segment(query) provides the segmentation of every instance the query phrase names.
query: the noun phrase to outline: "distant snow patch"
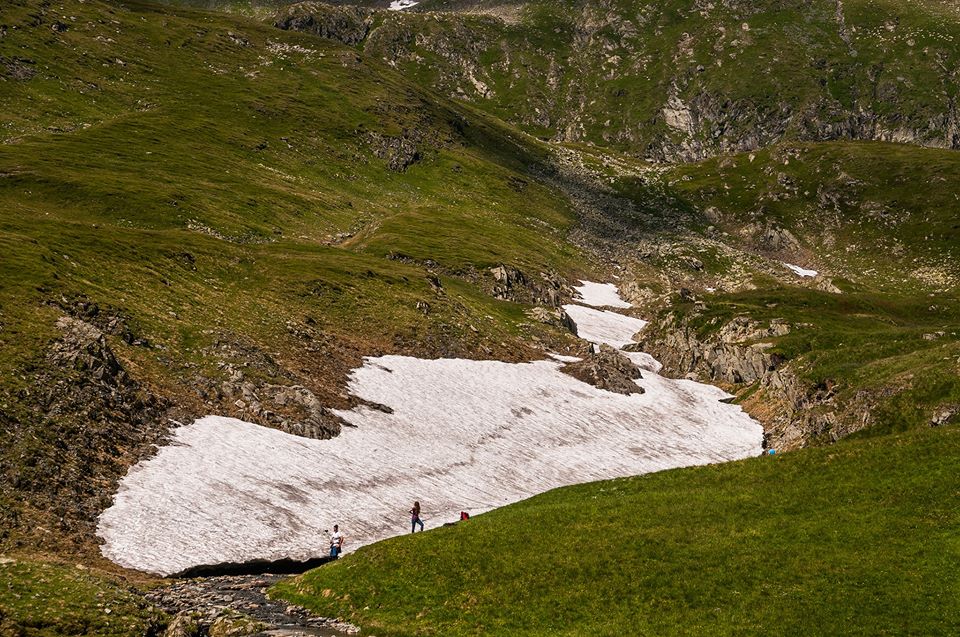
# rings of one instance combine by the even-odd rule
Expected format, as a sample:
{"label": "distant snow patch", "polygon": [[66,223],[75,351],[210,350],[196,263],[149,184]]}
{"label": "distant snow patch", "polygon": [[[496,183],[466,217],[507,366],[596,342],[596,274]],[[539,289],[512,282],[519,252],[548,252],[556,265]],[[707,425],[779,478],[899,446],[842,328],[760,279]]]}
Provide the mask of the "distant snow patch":
{"label": "distant snow patch", "polygon": [[727,395],[715,387],[682,380],[670,380],[646,371],[638,383],[646,393],[626,395],[603,391],[559,371],[562,363],[551,361],[520,363],[387,356],[367,359],[352,375],[348,388],[355,396],[393,408],[390,414],[363,406],[337,413],[353,424],[332,440],[306,439],[231,418],[209,416],[173,431],[173,440],[152,458],[135,466],[124,478],[112,506],[101,515],[98,528],[104,556],[123,566],[161,574],[173,574],[192,566],[259,559],[305,559],[328,551],[326,530],[338,522],[346,535],[348,550],[407,531],[412,500],[421,500],[428,529],[457,518],[459,510],[481,513],[560,486],[759,455],[763,429],[737,406],[718,402]]}
{"label": "distant snow patch", "polygon": [[417,0],[394,0],[389,4],[388,10],[395,11],[399,11],[407,9],[417,5],[420,2]]}
{"label": "distant snow patch", "polygon": [[621,298],[616,285],[591,282],[587,281],[581,281],[581,285],[573,288],[579,296],[575,301],[596,307],[630,308],[632,305]]}
{"label": "distant snow patch", "polygon": [[784,262],[783,265],[795,273],[799,276],[804,278],[808,277],[812,278],[818,276],[818,271],[806,269],[796,265]]}
{"label": "distant snow patch", "polygon": [[633,342],[633,336],[649,323],[647,321],[627,316],[614,312],[598,310],[577,305],[568,304],[563,306],[564,310],[576,326],[576,333],[580,338],[596,344],[606,344],[618,349]]}
{"label": "distant snow patch", "polygon": [[575,356],[564,355],[552,352],[548,352],[547,356],[554,360],[565,363],[571,363],[578,362],[582,360],[582,358]]}

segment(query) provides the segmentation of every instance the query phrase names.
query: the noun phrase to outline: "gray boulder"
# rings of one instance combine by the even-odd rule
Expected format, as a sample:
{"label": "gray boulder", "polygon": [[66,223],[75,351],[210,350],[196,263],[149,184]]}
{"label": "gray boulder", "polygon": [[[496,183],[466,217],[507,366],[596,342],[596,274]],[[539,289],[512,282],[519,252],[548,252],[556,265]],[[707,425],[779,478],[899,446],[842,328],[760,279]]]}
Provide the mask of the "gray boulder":
{"label": "gray boulder", "polygon": [[643,389],[633,381],[642,378],[640,369],[626,356],[621,352],[607,345],[601,345],[600,352],[592,353],[580,361],[565,365],[561,370],[577,379],[601,389],[626,395],[644,393]]}

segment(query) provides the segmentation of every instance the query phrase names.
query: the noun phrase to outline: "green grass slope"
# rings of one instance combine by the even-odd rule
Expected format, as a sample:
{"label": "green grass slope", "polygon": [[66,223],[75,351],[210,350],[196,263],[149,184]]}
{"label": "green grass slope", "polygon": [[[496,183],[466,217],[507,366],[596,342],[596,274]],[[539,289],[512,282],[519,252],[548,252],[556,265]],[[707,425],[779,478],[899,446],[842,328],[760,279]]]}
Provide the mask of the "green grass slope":
{"label": "green grass slope", "polygon": [[137,591],[128,589],[115,578],[90,570],[85,567],[18,559],[0,558],[0,635],[15,637],[58,637],[62,636],[135,637],[153,634],[167,621],[162,614],[147,605]]}
{"label": "green grass slope", "polygon": [[[955,185],[960,183],[960,158],[955,152],[889,144],[836,142],[827,144],[796,144],[675,167],[652,180],[622,180],[622,187],[636,197],[649,188],[662,188],[700,214],[711,243],[684,256],[701,256],[706,266],[686,283],[698,292],[698,301],[681,301],[662,312],[683,318],[705,340],[736,316],[748,316],[762,323],[778,318],[794,326],[789,335],[773,340],[774,349],[810,387],[830,387],[831,399],[845,414],[839,431],[869,422],[877,433],[926,424],[937,414],[960,403],[960,341],[956,327],[960,322],[960,275],[957,258],[960,236]],[[736,289],[723,289],[732,269],[750,259],[708,259],[717,243],[738,249],[756,259],[766,259],[771,267],[754,273]],[[797,278],[780,265],[781,260],[814,268],[837,288],[830,290]],[[784,245],[773,245],[766,239],[772,229],[793,237]],[[715,294],[705,291],[710,285],[720,289]],[[824,440],[837,432],[824,431]]]}
{"label": "green grass slope", "polygon": [[[714,2],[679,0],[534,1],[530,2],[427,0],[410,11],[380,13],[369,20],[371,30],[362,47],[369,55],[384,58],[420,80],[545,137],[624,149],[657,159],[697,159],[732,150],[754,149],[784,140],[881,139],[955,148],[957,47],[952,44],[960,34],[960,15],[950,3],[876,0],[781,0]],[[304,12],[326,12],[307,3]]]}
{"label": "green grass slope", "polygon": [[589,484],[557,490],[450,527],[378,543],[277,587],[275,593],[326,614],[341,614],[361,624],[368,633],[387,636],[443,635],[905,634],[950,635],[960,630],[960,580],[954,568],[960,556],[960,478],[960,430],[952,426],[721,465],[671,471],[629,479]]}
{"label": "green grass slope", "polygon": [[16,0],[0,6],[0,400],[0,502],[0,543],[13,542],[10,528],[21,529],[37,543],[78,531],[77,503],[89,533],[90,517],[108,503],[114,483],[137,454],[114,429],[130,415],[106,410],[82,398],[59,410],[56,398],[81,384],[83,370],[65,370],[51,360],[51,348],[63,335],[55,323],[80,300],[124,321],[127,336],[107,331],[106,340],[131,378],[186,418],[213,412],[244,416],[242,409],[217,389],[229,376],[228,362],[242,367],[252,383],[304,384],[328,405],[342,404],[344,377],[363,355],[387,352],[510,358],[531,357],[530,336],[564,340],[563,333],[529,321],[521,304],[493,299],[490,268],[506,262],[530,275],[579,272],[588,266],[566,237],[576,220],[565,197],[530,176],[528,168],[543,161],[543,151],[493,120],[448,102],[406,80],[402,75],[339,44],[277,29],[251,18],[133,1],[54,4],[40,0]]}

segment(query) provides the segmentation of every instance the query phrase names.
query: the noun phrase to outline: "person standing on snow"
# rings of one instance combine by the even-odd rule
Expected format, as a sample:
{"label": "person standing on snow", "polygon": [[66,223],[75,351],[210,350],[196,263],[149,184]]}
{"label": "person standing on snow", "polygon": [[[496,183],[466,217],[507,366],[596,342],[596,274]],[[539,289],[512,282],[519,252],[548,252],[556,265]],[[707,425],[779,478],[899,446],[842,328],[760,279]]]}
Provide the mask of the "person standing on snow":
{"label": "person standing on snow", "polygon": [[410,511],[411,517],[411,533],[414,533],[418,524],[422,533],[424,529],[424,524],[420,518],[420,514],[421,510],[419,501],[415,501],[413,507]]}
{"label": "person standing on snow", "polygon": [[330,556],[336,558],[342,552],[343,540],[344,539],[342,533],[340,533],[338,525],[335,524],[330,539]]}

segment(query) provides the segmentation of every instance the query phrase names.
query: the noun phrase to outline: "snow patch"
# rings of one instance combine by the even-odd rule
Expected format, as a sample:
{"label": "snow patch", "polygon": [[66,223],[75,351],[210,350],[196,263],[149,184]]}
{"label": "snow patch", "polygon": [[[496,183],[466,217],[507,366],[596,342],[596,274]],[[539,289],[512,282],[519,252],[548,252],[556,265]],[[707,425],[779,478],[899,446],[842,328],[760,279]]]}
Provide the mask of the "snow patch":
{"label": "snow patch", "polygon": [[573,288],[577,293],[579,297],[574,299],[575,301],[596,307],[630,308],[632,305],[621,298],[616,285],[591,282],[587,281],[581,281],[581,285]]}
{"label": "snow patch", "polygon": [[810,278],[818,276],[818,272],[814,270],[806,269],[796,265],[784,262],[783,265],[792,271],[799,276],[805,278],[810,277]]}
{"label": "snow patch", "polygon": [[651,355],[645,352],[631,352],[626,351],[621,352],[630,359],[640,369],[655,373],[659,373],[663,366],[662,364]]}
{"label": "snow patch", "polygon": [[[123,566],[168,576],[199,565],[256,560],[306,559],[327,553],[327,531],[336,522],[346,534],[348,550],[405,532],[410,502],[421,500],[428,527],[456,519],[462,509],[478,514],[560,486],[753,456],[761,452],[762,427],[737,406],[719,402],[729,395],[714,386],[659,377],[660,363],[644,352],[623,352],[646,373],[636,382],[646,393],[625,395],[600,390],[560,371],[564,363],[580,359],[551,352],[551,359],[522,364],[454,359],[428,360],[397,356],[369,358],[351,374],[348,390],[361,399],[391,407],[390,413],[363,406],[335,412],[351,424],[332,440],[307,439],[231,418],[209,416],[174,430],[171,443],[130,470],[97,526],[104,556]],[[602,343],[621,349],[648,323],[640,319],[575,305],[565,305],[579,335],[597,346]],[[613,286],[585,282],[577,289],[586,302],[626,308]]]}
{"label": "snow patch", "polygon": [[570,356],[552,352],[548,352],[547,356],[552,359],[564,363],[574,363],[583,360],[582,358],[575,356]]}
{"label": "snow patch", "polygon": [[174,431],[172,442],[126,475],[111,507],[100,516],[98,531],[104,556],[123,566],[165,575],[198,565],[261,559],[303,559],[327,552],[325,529],[338,522],[346,534],[348,550],[406,531],[410,502],[421,500],[428,528],[456,519],[460,509],[481,513],[559,486],[759,455],[763,429],[737,406],[718,402],[728,394],[712,386],[645,373],[638,383],[646,392],[627,396],[599,390],[560,371],[560,362],[540,361],[519,364],[453,359],[427,360],[396,356],[370,358],[352,374],[348,389],[356,396],[393,408],[391,415],[363,406],[337,413],[353,425],[331,440],[306,439],[231,418],[209,416]]}
{"label": "snow patch", "polygon": [[399,11],[414,7],[419,4],[419,0],[394,0],[389,4],[388,10],[395,11]]}
{"label": "snow patch", "polygon": [[568,304],[562,307],[576,327],[576,333],[580,338],[596,344],[606,344],[618,349],[633,342],[633,336],[647,325],[647,321],[627,316],[614,312],[598,310],[577,305]]}

